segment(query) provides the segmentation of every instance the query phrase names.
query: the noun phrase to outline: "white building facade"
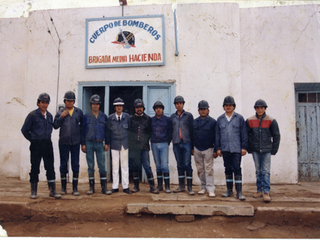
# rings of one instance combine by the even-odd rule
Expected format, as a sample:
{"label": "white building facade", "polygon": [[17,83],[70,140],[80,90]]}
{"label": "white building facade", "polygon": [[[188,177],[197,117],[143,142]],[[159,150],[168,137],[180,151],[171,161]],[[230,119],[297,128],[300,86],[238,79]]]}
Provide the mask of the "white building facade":
{"label": "white building facade", "polygon": [[[247,118],[255,113],[253,106],[256,100],[263,98],[268,105],[267,113],[277,119],[280,128],[281,140],[279,152],[272,157],[271,170],[271,183],[295,183],[307,173],[314,179],[319,176],[320,166],[317,161],[318,151],[316,144],[311,155],[307,152],[310,142],[317,141],[317,121],[311,130],[314,134],[309,143],[301,140],[299,136],[309,136],[308,131],[301,128],[306,125],[309,115],[318,110],[318,98],[313,102],[309,93],[318,94],[320,79],[319,65],[320,61],[319,33],[320,5],[315,4],[294,6],[250,8],[241,8],[235,3],[201,3],[197,4],[177,4],[176,9],[176,26],[172,5],[124,6],[123,17],[164,15],[164,65],[86,68],[86,19],[122,17],[122,7],[81,8],[35,11],[30,13],[28,18],[0,19],[0,69],[2,82],[0,107],[2,113],[0,139],[0,173],[7,177],[18,177],[22,180],[28,181],[30,168],[29,143],[22,135],[20,129],[28,113],[36,107],[36,99],[40,93],[47,92],[52,100],[48,110],[54,115],[59,104],[63,104],[64,92],[71,90],[77,94],[76,106],[81,107],[85,114],[88,110],[88,100],[92,94],[97,93],[104,97],[103,110],[107,115],[112,112],[111,104],[116,94],[123,91],[129,93],[135,92],[142,97],[146,105],[146,113],[153,116],[153,103],[159,99],[165,103],[165,113],[170,116],[174,111],[173,98],[177,95],[182,95],[185,99],[185,109],[198,118],[197,105],[200,100],[208,100],[210,107],[210,115],[216,119],[223,113],[222,103],[225,96],[232,95],[237,103],[236,111]],[[243,183],[255,183],[255,170],[251,154],[242,157]],[[221,157],[214,160],[215,184],[225,184],[223,161]],[[56,179],[60,178],[59,169],[58,131],[54,129],[52,137],[54,147]],[[178,182],[176,163],[171,144],[169,161],[172,184]],[[87,181],[87,165],[84,154],[80,152],[80,181]],[[299,102],[307,109],[304,120],[296,114],[301,112]],[[193,158],[194,184],[200,184]],[[40,180],[45,180],[45,172],[42,165]],[[152,167],[155,172],[154,163],[150,152]],[[108,163],[108,176],[112,172]],[[306,161],[301,157],[305,151]],[[132,101],[125,105],[133,105]]]}

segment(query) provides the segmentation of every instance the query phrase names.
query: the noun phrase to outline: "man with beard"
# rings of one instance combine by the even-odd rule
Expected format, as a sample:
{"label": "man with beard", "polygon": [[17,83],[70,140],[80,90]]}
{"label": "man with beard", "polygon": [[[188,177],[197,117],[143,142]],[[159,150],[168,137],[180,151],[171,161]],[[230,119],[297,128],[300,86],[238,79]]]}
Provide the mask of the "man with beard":
{"label": "man with beard", "polygon": [[134,187],[132,192],[136,192],[140,191],[139,186],[139,173],[141,170],[141,165],[143,166],[147,175],[148,181],[150,188],[150,193],[158,194],[159,190],[154,187],[154,179],[152,171],[150,165],[149,153],[150,149],[149,141],[151,137],[151,118],[143,112],[145,109],[143,101],[140,99],[136,99],[134,102],[135,111],[135,115],[131,116],[130,140],[129,143],[129,155],[133,162],[133,171]]}

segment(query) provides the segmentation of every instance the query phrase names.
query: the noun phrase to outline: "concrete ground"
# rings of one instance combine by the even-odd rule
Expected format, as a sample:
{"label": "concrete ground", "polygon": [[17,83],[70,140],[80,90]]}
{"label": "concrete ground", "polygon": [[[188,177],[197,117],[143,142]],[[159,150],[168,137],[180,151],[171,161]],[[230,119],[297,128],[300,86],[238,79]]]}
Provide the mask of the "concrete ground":
{"label": "concrete ground", "polygon": [[[58,200],[49,197],[49,193],[46,182],[40,182],[38,189],[38,199],[30,200],[30,182],[23,182],[16,178],[8,178],[0,177],[0,224],[6,225],[16,222],[33,222],[65,224],[75,222],[121,222],[126,222],[129,217],[141,218],[141,216],[154,216],[171,216],[178,222],[190,222],[195,221],[201,217],[222,217],[230,219],[230,217],[248,219],[252,219],[247,229],[253,231],[261,228],[268,224],[289,225],[296,226],[300,224],[312,226],[320,226],[320,182],[303,182],[293,185],[271,185],[272,202],[264,203],[262,198],[255,199],[251,196],[257,191],[254,184],[243,184],[243,193],[246,197],[246,201],[240,201],[233,197],[225,198],[220,196],[225,190],[225,186],[216,186],[216,198],[210,198],[206,195],[197,195],[201,186],[193,186],[196,196],[190,196],[186,193],[175,193],[167,194],[163,192],[159,194],[151,194],[147,184],[140,183],[140,192],[130,195],[123,193],[120,186],[120,192],[109,195],[102,195],[99,182],[95,184],[96,193],[90,196],[86,195],[88,188],[88,183],[80,183],[78,189],[81,195],[76,197],[71,194],[71,182],[67,188],[69,193]],[[57,181],[57,190],[60,191],[60,183]],[[171,189],[178,187],[171,184]],[[108,183],[109,190],[112,183]],[[130,182],[130,188],[134,185]]]}

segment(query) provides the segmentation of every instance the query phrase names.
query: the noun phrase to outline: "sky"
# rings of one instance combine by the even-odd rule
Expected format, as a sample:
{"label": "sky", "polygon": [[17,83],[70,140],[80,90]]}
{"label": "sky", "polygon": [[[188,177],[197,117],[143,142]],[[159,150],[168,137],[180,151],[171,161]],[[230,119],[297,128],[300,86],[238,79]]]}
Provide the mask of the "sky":
{"label": "sky", "polygon": [[[51,9],[72,8],[95,7],[120,6],[118,0],[0,0],[0,18],[13,18],[28,17],[30,11],[39,10]],[[174,4],[172,3],[180,4],[197,3],[220,2],[235,2],[239,4],[240,8],[259,7],[272,6],[276,6],[310,4],[320,4],[320,0],[310,1],[303,1],[293,0],[289,1],[283,0],[239,0],[127,0],[127,5],[141,5],[164,4]]]}

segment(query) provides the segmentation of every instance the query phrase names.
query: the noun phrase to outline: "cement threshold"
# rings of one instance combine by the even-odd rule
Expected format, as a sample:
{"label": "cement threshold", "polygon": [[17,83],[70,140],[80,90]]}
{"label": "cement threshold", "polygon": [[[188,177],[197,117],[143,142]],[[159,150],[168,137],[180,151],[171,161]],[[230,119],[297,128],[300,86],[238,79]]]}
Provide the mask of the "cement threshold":
{"label": "cement threshold", "polygon": [[254,216],[254,207],[247,203],[242,202],[230,203],[221,203],[217,202],[215,203],[211,203],[201,204],[197,203],[187,204],[189,203],[181,204],[157,203],[131,203],[127,204],[126,212],[130,214],[146,213],[157,214],[162,214],[185,215],[193,215],[212,216],[216,215],[229,216]]}

